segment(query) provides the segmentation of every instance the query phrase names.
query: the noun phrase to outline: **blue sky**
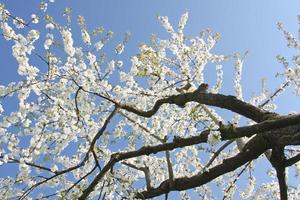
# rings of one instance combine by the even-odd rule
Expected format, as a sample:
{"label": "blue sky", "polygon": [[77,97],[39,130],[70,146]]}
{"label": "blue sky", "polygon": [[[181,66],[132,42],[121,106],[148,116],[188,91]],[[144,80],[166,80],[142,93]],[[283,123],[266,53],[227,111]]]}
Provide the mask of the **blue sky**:
{"label": "blue sky", "polygon": [[[255,93],[256,95],[261,89],[261,78],[267,78],[267,86],[270,91],[274,91],[284,79],[275,77],[275,73],[283,71],[283,67],[276,60],[276,55],[280,54],[288,57],[297,53],[287,48],[285,40],[281,32],[277,30],[276,25],[277,21],[282,21],[287,29],[296,34],[298,27],[298,23],[296,17],[299,12],[300,3],[295,0],[267,0],[263,1],[257,0],[248,1],[230,0],[225,1],[215,0],[200,1],[198,0],[147,0],[111,0],[107,1],[101,0],[56,0],[57,2],[49,7],[49,12],[60,22],[62,18],[63,7],[72,7],[75,22],[78,14],[83,15],[86,19],[87,27],[90,31],[97,26],[101,25],[107,30],[112,30],[114,33],[114,39],[112,42],[116,44],[122,40],[125,32],[129,31],[133,34],[126,48],[124,56],[128,61],[131,56],[138,52],[138,47],[141,42],[148,42],[151,34],[155,33],[160,37],[166,38],[168,36],[158,22],[157,15],[164,15],[169,16],[171,22],[176,26],[181,15],[188,10],[189,18],[185,31],[186,35],[191,36],[196,36],[202,30],[210,27],[213,31],[220,32],[222,37],[213,52],[224,54],[232,54],[236,52],[241,52],[250,51],[245,61],[242,82],[246,101]],[[11,43],[0,39],[0,85],[8,83],[20,79],[17,74],[17,65],[11,54]],[[28,19],[31,13],[36,12],[38,4],[36,0],[0,0],[0,3],[4,3],[12,14]],[[299,97],[295,97],[291,88],[286,93],[277,98],[278,108],[278,113],[287,113],[292,110],[299,111]],[[224,65],[224,88],[222,91],[227,94],[233,94],[233,72],[234,64],[231,60]],[[212,82],[213,78],[208,75],[207,81]],[[78,29],[74,24],[75,35]],[[8,107],[14,107],[13,103]]]}

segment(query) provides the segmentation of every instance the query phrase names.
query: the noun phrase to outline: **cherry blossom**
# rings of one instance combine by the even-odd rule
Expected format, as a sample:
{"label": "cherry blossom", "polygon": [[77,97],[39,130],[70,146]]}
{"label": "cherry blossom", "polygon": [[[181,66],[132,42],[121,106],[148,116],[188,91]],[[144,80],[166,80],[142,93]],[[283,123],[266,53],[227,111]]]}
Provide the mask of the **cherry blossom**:
{"label": "cherry blossom", "polygon": [[[59,24],[46,11],[54,0],[40,2],[40,12],[29,15],[29,22],[11,13],[0,3],[0,28],[4,39],[11,43],[12,55],[17,64],[17,72],[23,79],[6,85],[0,85],[0,166],[8,166],[15,162],[17,168],[16,177],[0,177],[0,195],[5,199],[55,198],[62,199],[84,199],[98,197],[109,199],[134,198],[154,198],[164,194],[167,198],[170,192],[177,191],[182,199],[192,199],[195,194],[204,199],[216,199],[214,189],[218,190],[224,199],[240,198],[245,199],[282,198],[293,198],[300,194],[300,187],[291,188],[287,185],[288,167],[293,167],[299,175],[298,153],[299,115],[293,112],[288,115],[279,115],[276,111],[275,99],[290,85],[294,86],[297,96],[300,92],[300,58],[297,54],[289,60],[279,54],[276,59],[284,66],[281,74],[285,79],[273,94],[267,90],[264,82],[262,91],[249,99],[243,96],[242,77],[246,53],[215,54],[213,49],[221,35],[207,28],[195,37],[186,36],[184,31],[189,15],[188,11],[180,17],[177,28],[171,24],[167,16],[159,16],[158,21],[168,34],[168,38],[161,39],[153,34],[149,42],[140,43],[138,52],[129,58],[130,62],[124,59],[131,34],[126,32],[123,40],[110,43],[113,38],[113,32],[100,27],[89,29],[83,16],[77,16],[80,32],[74,32],[70,7],[64,10],[67,24]],[[268,162],[273,170],[268,172],[271,181],[260,185],[255,173],[258,168],[257,160]],[[228,60],[233,62],[232,95],[222,94],[224,78],[228,75],[224,66]],[[284,29],[283,24],[279,22],[278,27],[286,39],[288,47],[299,50],[298,39]],[[17,102],[13,110],[7,109],[7,99],[15,99]],[[220,108],[235,114],[229,122]],[[216,73],[214,82],[206,71],[211,66]],[[246,182],[246,187],[238,191],[238,182],[242,177]],[[39,66],[33,61],[37,58],[45,65],[46,69]],[[43,31],[34,28],[45,22]],[[110,48],[113,52],[103,52]]]}

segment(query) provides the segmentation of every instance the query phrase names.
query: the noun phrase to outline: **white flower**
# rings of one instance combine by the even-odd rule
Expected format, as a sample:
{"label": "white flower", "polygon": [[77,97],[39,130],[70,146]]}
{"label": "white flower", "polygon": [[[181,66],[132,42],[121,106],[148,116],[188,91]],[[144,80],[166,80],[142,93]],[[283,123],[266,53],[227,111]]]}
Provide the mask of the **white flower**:
{"label": "white flower", "polygon": [[39,31],[35,30],[30,30],[27,36],[28,41],[32,42],[36,41],[39,37],[40,34]]}
{"label": "white flower", "polygon": [[110,72],[114,70],[115,66],[115,62],[116,61],[112,60],[108,63],[108,71],[110,71]]}
{"label": "white flower", "polygon": [[178,31],[179,33],[183,33],[182,32],[186,24],[188,17],[188,12],[184,13],[181,17],[180,22],[179,20]]}
{"label": "white flower", "polygon": [[167,16],[159,16],[158,19],[162,26],[165,28],[167,32],[172,33],[174,32],[174,30],[170,23],[169,24],[169,20]]}
{"label": "white flower", "polygon": [[32,14],[31,17],[31,19],[32,23],[37,24],[39,22],[39,18],[36,14]]}
{"label": "white flower", "polygon": [[47,51],[53,43],[53,35],[51,34],[47,34],[46,38],[47,36],[47,38],[44,43],[44,47]]}
{"label": "white flower", "polygon": [[4,4],[0,3],[0,15],[5,9],[3,8],[5,8]]}
{"label": "white flower", "polygon": [[1,114],[4,110],[2,105],[0,103],[0,116]]}
{"label": "white flower", "polygon": [[10,40],[14,38],[15,34],[15,33],[11,27],[5,22],[6,23],[2,23],[1,29],[3,30],[3,35],[6,40]]}
{"label": "white flower", "polygon": [[47,24],[46,24],[45,28],[48,29],[54,29],[55,27],[53,23],[49,23]]}
{"label": "white flower", "polygon": [[48,4],[45,2],[41,2],[40,5],[40,10],[43,10],[41,11],[46,12],[47,8],[48,8]]}
{"label": "white flower", "polygon": [[222,86],[223,82],[223,74],[222,65],[216,65],[217,79],[216,85],[212,88],[211,92],[214,93],[218,93]]}
{"label": "white flower", "polygon": [[88,34],[87,30],[83,29],[81,31],[83,42],[86,44],[91,45],[91,39],[89,33]]}
{"label": "white flower", "polygon": [[289,80],[293,80],[295,78],[295,74],[293,69],[292,68],[288,68],[286,71],[286,75]]}
{"label": "white flower", "polygon": [[246,190],[240,193],[241,198],[245,199],[249,198],[252,194],[254,190],[256,181],[255,177],[251,176],[249,177],[248,178],[248,184]]}
{"label": "white flower", "polygon": [[117,61],[116,64],[117,67],[122,67],[123,65],[123,61]]}
{"label": "white flower", "polygon": [[73,55],[74,57],[75,52],[75,48],[73,46],[73,41],[72,34],[69,30],[65,29],[62,29],[61,32],[63,39],[64,45],[64,49],[67,54],[72,57]]}
{"label": "white flower", "polygon": [[25,22],[24,20],[18,17],[15,17],[14,21],[13,19],[13,22],[17,29],[18,28],[24,28],[26,23]]}
{"label": "white flower", "polygon": [[234,86],[236,97],[241,100],[243,100],[242,90],[241,83],[241,78],[243,65],[243,61],[238,53],[237,55],[236,53],[235,58],[236,59],[235,66],[235,73],[236,77],[234,81]]}
{"label": "white flower", "polygon": [[221,138],[221,135],[219,131],[211,131],[208,136],[207,142],[212,145],[214,145],[220,142]]}
{"label": "white flower", "polygon": [[23,123],[24,127],[29,127],[32,121],[27,118]]}
{"label": "white flower", "polygon": [[57,165],[53,165],[51,168],[52,173],[53,172],[56,172],[58,169]]}
{"label": "white flower", "polygon": [[95,43],[95,45],[94,45],[97,51],[101,49],[104,45],[102,41],[98,41],[100,42]]}
{"label": "white flower", "polygon": [[115,50],[117,54],[121,54],[124,50],[124,45],[121,43],[117,45],[115,49]]}
{"label": "white flower", "polygon": [[7,154],[6,153],[3,157],[3,162],[6,163],[9,161],[9,158]]}
{"label": "white flower", "polygon": [[93,54],[89,52],[88,52],[87,56],[86,56],[89,61],[89,64],[92,66],[96,61],[96,56]]}

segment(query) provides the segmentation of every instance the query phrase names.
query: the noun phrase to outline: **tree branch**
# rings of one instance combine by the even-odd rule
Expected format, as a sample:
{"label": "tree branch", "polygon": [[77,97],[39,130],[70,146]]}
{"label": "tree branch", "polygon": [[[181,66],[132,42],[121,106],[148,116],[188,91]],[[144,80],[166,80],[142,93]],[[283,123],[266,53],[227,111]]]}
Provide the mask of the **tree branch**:
{"label": "tree branch", "polygon": [[[144,155],[148,155],[159,152],[164,151],[176,149],[201,143],[207,142],[207,138],[210,131],[205,129],[200,135],[187,138],[174,137],[173,142],[158,145],[154,146],[144,146],[138,150],[120,153],[113,154],[110,160],[103,168],[88,187],[84,190],[83,195],[79,198],[83,199],[87,197],[94,189],[97,184],[104,176],[114,165],[116,163],[123,160]],[[292,124],[299,123],[300,115],[296,115],[294,116],[286,116],[279,119],[273,120],[268,120],[254,125],[248,126],[232,129],[221,129],[222,136],[222,140],[237,138],[247,136],[249,137],[255,134],[257,134],[256,138],[261,138],[262,141],[266,141],[262,133],[279,128],[283,128]],[[251,143],[252,139],[244,147],[245,151],[250,150],[253,144]],[[261,143],[258,140],[257,143]],[[174,184],[176,185],[176,181]]]}
{"label": "tree branch", "polygon": [[171,152],[167,151],[164,153],[166,154],[166,158],[167,164],[168,172],[170,183],[170,187],[173,187],[175,177],[174,176],[173,169],[170,157],[170,153]]}
{"label": "tree branch", "polygon": [[275,117],[278,119],[270,119],[257,124],[248,126],[240,127],[236,128],[231,126],[224,126],[220,128],[220,130],[222,138],[230,139],[234,139],[242,137],[251,137],[252,135],[278,129],[300,124],[300,115],[289,115],[285,116],[279,116]]}
{"label": "tree branch", "polygon": [[272,148],[272,155],[270,160],[273,167],[275,168],[279,185],[280,191],[280,199],[283,200],[287,200],[288,198],[288,193],[287,191],[288,189],[286,181],[285,166],[284,147],[278,147],[277,145]]}
{"label": "tree branch", "polygon": [[299,160],[300,162],[300,154],[299,154],[295,156],[286,160],[285,162],[285,166],[287,167],[292,165],[298,162]]}
{"label": "tree branch", "polygon": [[154,146],[145,146],[141,148],[138,150],[121,153],[116,153],[111,155],[111,159],[109,161],[102,169],[87,188],[83,191],[83,193],[79,198],[79,200],[83,200],[87,198],[89,194],[93,191],[95,187],[98,183],[104,176],[114,165],[116,163],[123,160],[127,159],[144,155],[149,155],[153,153],[161,152],[162,151],[173,150],[173,149],[192,145],[202,143],[207,141],[207,139],[209,132],[208,130],[202,132],[199,136],[195,136],[188,138],[179,138],[177,137],[173,139],[173,142],[169,143],[162,144]]}
{"label": "tree branch", "polygon": [[236,97],[228,95],[228,96],[220,94],[205,93],[195,90],[194,92],[186,93],[182,94],[174,95],[164,98],[157,100],[151,110],[146,111],[140,110],[131,106],[118,104],[119,107],[128,111],[144,117],[150,117],[154,115],[159,109],[161,105],[166,104],[175,104],[181,107],[183,107],[186,103],[191,102],[197,102],[199,103],[226,109],[242,115],[257,122],[260,122],[266,119],[265,118],[266,112],[250,104],[237,99]]}
{"label": "tree branch", "polygon": [[235,156],[224,160],[223,163],[208,170],[203,173],[190,177],[186,177],[178,178],[174,180],[174,186],[172,189],[169,184],[169,180],[166,180],[159,185],[158,187],[148,191],[144,191],[136,194],[136,197],[142,199],[151,198],[165,194],[171,191],[180,191],[198,187],[209,182],[214,179],[220,176],[236,169],[239,167],[263,154],[269,147],[268,141],[266,141],[263,137],[259,136],[255,136],[254,138],[247,143],[249,147],[247,151],[243,151],[239,153]]}

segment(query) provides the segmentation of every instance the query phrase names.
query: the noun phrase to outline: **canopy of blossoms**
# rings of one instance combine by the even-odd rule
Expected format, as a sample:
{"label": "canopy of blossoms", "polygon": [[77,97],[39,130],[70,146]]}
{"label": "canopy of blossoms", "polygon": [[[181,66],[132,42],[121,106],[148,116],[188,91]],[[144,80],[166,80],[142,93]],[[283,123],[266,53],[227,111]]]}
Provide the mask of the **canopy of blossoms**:
{"label": "canopy of blossoms", "polygon": [[[231,199],[235,192],[243,199],[283,198],[299,198],[300,187],[288,187],[285,170],[294,166],[298,174],[300,168],[299,161],[300,127],[300,115],[293,113],[286,116],[274,113],[276,106],[273,100],[289,86],[295,87],[295,94],[300,95],[300,55],[293,56],[291,64],[282,56],[276,57],[284,67],[282,74],[286,80],[273,94],[263,90],[261,94],[249,100],[244,100],[241,83],[243,62],[246,54],[233,53],[222,55],[211,53],[221,35],[210,30],[205,30],[195,37],[186,36],[183,31],[188,19],[188,12],[182,15],[176,28],[169,23],[168,17],[162,16],[158,17],[159,22],[169,35],[168,39],[161,39],[152,35],[150,42],[141,44],[138,54],[132,55],[130,64],[122,60],[120,56],[126,49],[131,33],[126,33],[123,40],[114,47],[114,52],[105,53],[104,48],[113,37],[113,32],[97,26],[94,30],[88,30],[83,16],[77,17],[82,39],[82,46],[75,45],[71,24],[71,9],[67,8],[64,14],[67,20],[67,25],[58,24],[54,18],[47,14],[47,9],[54,1],[41,2],[39,14],[31,14],[31,21],[26,21],[9,12],[4,5],[0,3],[0,25],[2,37],[11,44],[12,54],[18,65],[18,73],[23,80],[0,86],[0,164],[4,166],[16,163],[18,167],[15,177],[0,176],[0,196],[6,199],[45,199],[49,198],[66,199],[83,199],[97,197],[105,199],[138,198],[143,199],[157,197],[161,195],[167,196],[172,191],[180,191],[181,199],[189,199],[192,193],[204,199],[214,199],[213,188],[219,188],[225,199]],[[267,182],[262,186],[256,185],[256,178],[253,174],[258,159],[267,160],[273,168],[268,175],[278,178],[278,182]],[[232,83],[235,93],[230,95],[219,94],[223,84],[223,63],[229,60],[234,60],[235,77]],[[299,41],[279,23],[278,27],[283,33],[290,48],[299,50]],[[205,71],[207,67],[214,67],[216,72],[215,84],[207,86]],[[246,174],[247,188],[237,191],[236,183],[241,175]],[[6,109],[6,99],[17,99],[18,104],[13,111]],[[234,113],[234,117],[228,122],[220,114],[221,108]],[[45,23],[45,30],[35,30],[35,24]],[[38,59],[42,62],[43,67],[35,65],[32,59]],[[240,117],[247,118],[247,123],[240,123]],[[37,51],[37,45],[42,45],[43,51]]]}

